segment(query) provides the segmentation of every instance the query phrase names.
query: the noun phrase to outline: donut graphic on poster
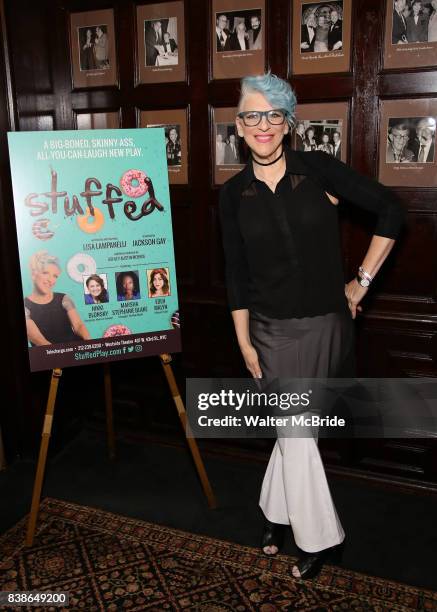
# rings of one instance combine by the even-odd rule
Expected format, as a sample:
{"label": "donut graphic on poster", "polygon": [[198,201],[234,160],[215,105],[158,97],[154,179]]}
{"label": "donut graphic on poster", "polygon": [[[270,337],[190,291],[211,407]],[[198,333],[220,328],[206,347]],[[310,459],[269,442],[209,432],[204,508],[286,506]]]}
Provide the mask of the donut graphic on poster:
{"label": "donut graphic on poster", "polygon": [[122,324],[113,324],[107,328],[103,334],[103,338],[109,338],[117,336],[131,335],[132,331],[126,326]]}

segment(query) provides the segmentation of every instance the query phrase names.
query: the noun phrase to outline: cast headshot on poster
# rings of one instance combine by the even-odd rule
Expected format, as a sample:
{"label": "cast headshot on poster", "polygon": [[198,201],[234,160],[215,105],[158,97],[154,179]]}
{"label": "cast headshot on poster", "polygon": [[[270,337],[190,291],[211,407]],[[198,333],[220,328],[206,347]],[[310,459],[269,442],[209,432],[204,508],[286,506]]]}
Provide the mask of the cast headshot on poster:
{"label": "cast headshot on poster", "polygon": [[107,278],[106,274],[93,274],[89,276],[84,276],[84,291],[85,305],[97,304],[106,303],[109,301],[109,297],[107,289]]}
{"label": "cast headshot on poster", "polygon": [[29,342],[33,346],[72,342],[79,339],[86,340],[90,339],[90,334],[80,317],[73,301],[66,293],[54,292],[53,289],[62,271],[59,259],[46,251],[37,251],[30,259],[30,269],[33,286],[32,291],[24,300],[27,336]]}
{"label": "cast headshot on poster", "polygon": [[138,271],[126,271],[115,273],[116,280],[117,300],[120,301],[136,300],[141,299],[139,278]]}
{"label": "cast headshot on poster", "polygon": [[157,269],[147,270],[149,290],[149,298],[166,297],[170,295],[169,274],[168,268],[155,268]]}

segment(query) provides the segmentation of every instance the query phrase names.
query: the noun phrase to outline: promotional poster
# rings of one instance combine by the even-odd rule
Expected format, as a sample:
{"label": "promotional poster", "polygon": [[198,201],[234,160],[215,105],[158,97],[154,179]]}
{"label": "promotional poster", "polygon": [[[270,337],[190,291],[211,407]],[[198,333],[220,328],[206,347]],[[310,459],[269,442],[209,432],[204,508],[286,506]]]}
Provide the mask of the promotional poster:
{"label": "promotional poster", "polygon": [[164,128],[152,129],[99,130],[9,133],[8,137],[26,324],[31,371],[133,358],[181,350],[177,289]]}

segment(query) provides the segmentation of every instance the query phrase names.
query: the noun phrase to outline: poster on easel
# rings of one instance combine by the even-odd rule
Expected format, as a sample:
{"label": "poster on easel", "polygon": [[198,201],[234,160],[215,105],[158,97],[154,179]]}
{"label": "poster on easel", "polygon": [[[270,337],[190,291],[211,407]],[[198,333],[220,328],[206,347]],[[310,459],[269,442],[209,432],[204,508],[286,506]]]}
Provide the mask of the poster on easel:
{"label": "poster on easel", "polygon": [[164,128],[40,132],[15,132],[8,135],[15,212],[30,366],[32,371],[43,370],[177,352],[181,351],[178,299]]}

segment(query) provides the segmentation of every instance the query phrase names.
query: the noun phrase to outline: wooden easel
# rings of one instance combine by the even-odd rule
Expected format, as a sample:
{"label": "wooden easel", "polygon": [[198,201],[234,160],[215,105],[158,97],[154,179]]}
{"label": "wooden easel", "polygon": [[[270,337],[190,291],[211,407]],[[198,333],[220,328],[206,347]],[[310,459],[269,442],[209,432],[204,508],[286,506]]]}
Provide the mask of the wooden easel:
{"label": "wooden easel", "polygon": [[[31,506],[25,542],[25,546],[32,546],[36,528],[48,450],[59,380],[62,374],[62,369],[54,369],[52,373],[46,411],[43,425],[41,442],[37,467],[33,490]],[[160,359],[184,432],[187,437],[187,441],[210,509],[215,509],[217,505],[196,441],[191,434],[184,405],[177,386],[171,366],[172,358],[170,354],[160,354]],[[106,414],[107,437],[109,457],[115,459],[115,441],[113,421],[112,388],[109,364],[104,364],[104,379]]]}

